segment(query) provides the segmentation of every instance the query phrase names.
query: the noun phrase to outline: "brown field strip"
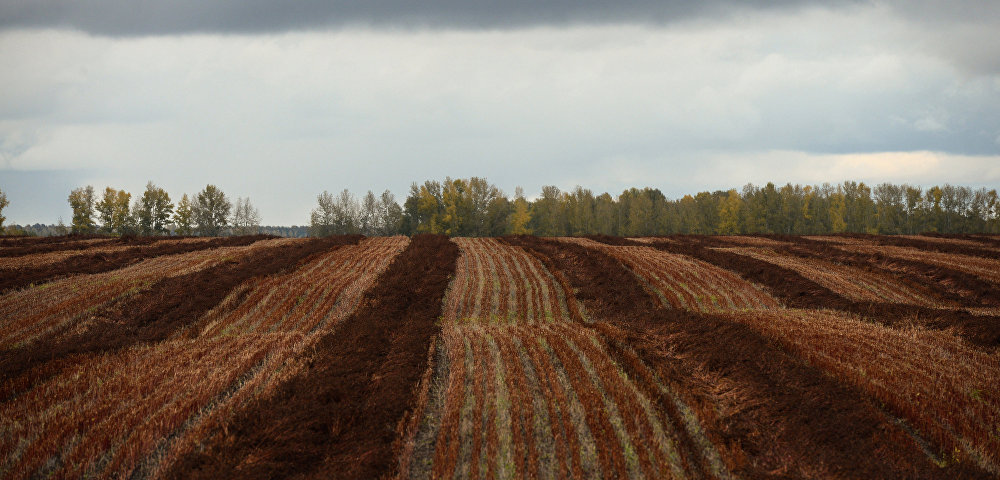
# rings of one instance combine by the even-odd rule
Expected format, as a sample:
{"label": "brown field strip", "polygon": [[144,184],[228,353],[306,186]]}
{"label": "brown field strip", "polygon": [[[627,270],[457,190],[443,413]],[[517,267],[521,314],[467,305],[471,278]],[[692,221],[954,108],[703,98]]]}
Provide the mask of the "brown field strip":
{"label": "brown field strip", "polygon": [[684,255],[667,253],[650,247],[628,246],[611,246],[590,239],[580,238],[566,238],[559,241],[575,243],[588,248],[601,250],[622,262],[643,281],[649,291],[655,294],[663,307],[706,312],[781,308],[780,303],[762,288],[746,281],[738,275],[710,264]]}
{"label": "brown field strip", "polygon": [[274,237],[263,235],[253,236],[212,238],[205,241],[186,242],[182,241],[165,241],[159,244],[133,247],[118,251],[102,254],[85,251],[57,263],[39,266],[0,270],[0,292],[6,292],[51,281],[68,275],[100,273],[122,268],[149,259],[161,256],[178,254],[200,250],[234,246],[245,246],[255,242]]}
{"label": "brown field strip", "polygon": [[454,242],[458,245],[461,251],[454,280],[445,301],[444,319],[448,321],[467,321],[507,323],[570,321],[572,306],[566,303],[574,301],[572,297],[567,297],[557,280],[540,261],[523,250],[500,242],[492,238],[455,238]]}
{"label": "brown field strip", "polygon": [[103,235],[89,234],[85,235],[81,234],[70,234],[72,235],[43,237],[21,236],[8,236],[0,235],[0,249],[11,248],[18,248],[42,245],[51,244],[59,244],[71,242],[76,242],[85,240],[102,239],[109,238]]}
{"label": "brown field strip", "polygon": [[677,439],[653,404],[610,359],[601,340],[590,330],[566,323],[516,325],[452,324],[444,326],[442,356],[448,363],[449,376],[436,379],[430,395],[442,397],[440,404],[426,411],[411,442],[424,442],[413,449],[428,452],[427,458],[415,458],[403,465],[402,478],[564,478],[568,476],[615,478],[682,478],[687,475],[676,448]]}
{"label": "brown field strip", "polygon": [[785,254],[768,248],[748,248],[727,248],[718,250],[746,256],[771,263],[787,269],[796,271],[803,276],[851,300],[858,301],[895,303],[918,305],[930,307],[953,307],[953,304],[944,304],[927,293],[897,281],[892,277],[844,265],[840,265],[820,258],[806,258]]}
{"label": "brown field strip", "polygon": [[665,237],[629,237],[628,240],[642,244],[661,243],[661,242],[670,243],[675,241]]}
{"label": "brown field strip", "polygon": [[[127,251],[143,247],[160,247],[166,245],[180,245],[187,244],[194,245],[212,241],[211,238],[196,238],[172,239],[166,238],[143,244],[139,244],[119,242],[106,242],[83,248],[63,249],[39,253],[34,253],[18,256],[0,256],[0,270],[35,269],[53,265],[78,255],[104,255]],[[147,238],[157,238],[155,237],[143,237]],[[56,244],[61,246],[67,244]]]}
{"label": "brown field strip", "polygon": [[780,235],[546,238],[527,236],[484,238],[335,236],[316,239],[69,236],[53,239],[0,238],[0,263],[20,261],[21,269],[0,269],[0,286],[28,282],[0,292],[0,478],[399,478],[629,478],[719,479],[836,478],[986,479],[1000,476],[1000,259],[984,252],[1000,249],[1000,237],[922,235],[887,237],[849,234],[811,237]]}
{"label": "brown field strip", "polygon": [[[68,327],[56,328],[30,346],[9,351],[0,362],[0,381],[12,378],[43,363],[47,364],[31,375],[22,376],[0,388],[0,399],[17,392],[19,388],[53,373],[53,369],[63,357],[116,350],[137,344],[164,340],[190,324],[221,301],[244,280],[277,273],[285,269],[294,268],[299,261],[338,246],[357,243],[359,236],[338,236],[318,240],[278,239],[259,242],[250,247],[230,247],[204,253],[210,261],[180,275],[165,275],[154,283],[144,282],[141,287],[134,287],[116,301],[90,305],[85,310],[92,312],[85,318],[77,319]],[[61,319],[60,315],[80,306],[70,302],[70,310],[57,311],[54,318]]]}
{"label": "brown field strip", "polygon": [[911,282],[922,288],[930,290],[947,302],[954,302],[964,307],[1000,306],[1000,285],[964,271],[915,259],[908,259],[886,254],[877,247],[870,248],[861,246],[839,245],[810,240],[803,237],[791,237],[797,245],[784,251],[797,255],[817,257],[860,268],[884,272],[897,277],[899,281]]}
{"label": "brown field strip", "polygon": [[801,238],[808,240],[834,244],[847,245],[875,245],[874,241],[870,239],[836,235],[808,235]]}
{"label": "brown field strip", "polygon": [[962,461],[975,463],[994,474],[1000,475],[1000,377],[1000,357],[983,353],[970,348],[948,333],[917,328],[905,329],[887,328],[834,313],[805,310],[791,310],[780,312],[755,312],[727,315],[732,321],[746,324],[762,334],[785,345],[811,363],[830,372],[889,406],[892,411],[935,439],[943,452]]}
{"label": "brown field strip", "polygon": [[126,243],[122,239],[116,238],[101,237],[81,240],[18,246],[0,246],[0,258],[19,257],[30,255],[34,255],[67,250],[73,250],[77,251],[106,245]]}
{"label": "brown field strip", "polygon": [[[933,292],[937,302],[935,307],[880,302],[856,301],[847,298],[791,269],[751,257],[699,245],[696,237],[687,237],[684,242],[660,243],[652,244],[655,248],[672,253],[679,253],[705,261],[738,274],[746,280],[763,286],[790,308],[836,309],[858,314],[871,321],[891,326],[902,325],[921,325],[929,328],[949,330],[975,345],[993,349],[1000,347],[1000,329],[996,328],[998,318],[989,316],[992,310],[977,300],[1000,302],[1000,290],[988,283],[964,273],[904,260],[893,260],[870,254],[849,253],[843,250],[817,242],[799,240],[796,246],[783,249],[781,253],[802,257],[815,257],[827,259],[884,275],[892,275],[894,283],[901,283],[923,292]],[[612,237],[601,237],[601,240],[621,244],[623,240]],[[957,293],[949,290],[957,285],[962,285]]]}
{"label": "brown field strip", "polygon": [[783,247],[791,244],[788,242],[760,236],[748,235],[734,235],[730,236],[717,236],[707,237],[714,241],[731,244],[739,246],[756,247]]}
{"label": "brown field strip", "polygon": [[96,313],[101,307],[148,288],[162,279],[186,275],[225,262],[231,262],[258,251],[296,242],[289,239],[276,239],[256,242],[247,246],[197,250],[192,252],[154,257],[122,269],[91,275],[80,275],[59,280],[32,288],[10,292],[0,297],[0,318],[5,319],[0,334],[0,348],[7,349],[21,348],[48,334],[72,328],[82,331],[90,327],[89,316]]}
{"label": "brown field strip", "polygon": [[[56,475],[76,476],[94,474],[117,476],[125,474],[153,475],[178,457],[197,449],[206,435],[225,423],[236,410],[258,396],[266,396],[274,387],[295,374],[308,359],[308,351],[320,335],[327,333],[357,306],[363,293],[408,241],[404,236],[385,239],[370,239],[313,256],[309,262],[288,273],[251,280],[201,319],[198,326],[157,345],[134,347],[118,354],[88,355],[81,365],[56,377],[6,405],[15,409],[30,400],[37,405],[72,396],[61,389],[78,389],[76,376],[83,372],[99,371],[116,377],[127,372],[130,383],[112,386],[132,393],[121,396],[88,394],[85,402],[74,407],[74,413],[91,420],[86,429],[75,431],[86,436],[85,451],[77,447],[62,425],[74,425],[74,418],[49,420],[39,426],[41,418],[25,421],[23,429],[40,430],[45,441],[33,442],[8,468],[15,472],[40,472],[39,461],[63,465]],[[197,353],[196,357],[178,362],[170,357],[180,349]],[[266,327],[252,324],[252,319],[277,320]],[[226,320],[235,328],[211,329]],[[329,250],[332,242],[314,241]],[[255,302],[252,309],[245,308],[248,302]],[[139,363],[145,371],[133,370]],[[157,392],[151,396],[141,391]]]}
{"label": "brown field strip", "polygon": [[871,253],[878,254],[901,259],[921,262],[956,270],[973,275],[996,284],[1000,283],[1000,258],[986,258],[950,253],[945,253],[923,250],[912,247],[881,245],[844,245],[837,247],[848,252]]}
{"label": "brown field strip", "polygon": [[[728,469],[739,477],[763,477],[777,474],[793,477],[866,477],[987,478],[991,475],[966,461],[936,466],[934,454],[944,451],[944,444],[934,443],[930,449],[921,448],[925,441],[910,434],[865,393],[849,382],[843,383],[788,351],[779,343],[726,316],[701,314],[660,308],[649,295],[645,295],[639,281],[611,256],[576,245],[529,237],[507,238],[510,243],[528,247],[548,257],[568,278],[594,319],[617,363],[625,368],[630,378],[642,378],[642,372],[632,368],[627,353],[632,350],[654,372],[658,381],[674,390],[695,417]],[[751,312],[729,314],[735,316],[755,314]],[[702,445],[692,439],[690,445]]]}
{"label": "brown field strip", "polygon": [[395,472],[394,445],[397,429],[403,422],[406,411],[415,408],[414,394],[426,365],[429,348],[438,328],[435,324],[442,310],[442,300],[458,256],[458,248],[444,236],[417,235],[386,269],[358,303],[359,308],[313,344],[299,372],[277,386],[272,394],[257,397],[238,410],[230,420],[199,443],[199,447],[177,460],[163,475],[167,478],[217,478],[222,475],[246,478],[269,478],[288,476],[334,478],[379,478]]}
{"label": "brown field strip", "polygon": [[985,248],[990,249],[991,245],[987,242],[985,242],[968,238],[952,237],[943,237],[924,235],[900,235],[896,238],[902,238],[932,243],[938,243],[948,245],[954,245],[977,248]]}

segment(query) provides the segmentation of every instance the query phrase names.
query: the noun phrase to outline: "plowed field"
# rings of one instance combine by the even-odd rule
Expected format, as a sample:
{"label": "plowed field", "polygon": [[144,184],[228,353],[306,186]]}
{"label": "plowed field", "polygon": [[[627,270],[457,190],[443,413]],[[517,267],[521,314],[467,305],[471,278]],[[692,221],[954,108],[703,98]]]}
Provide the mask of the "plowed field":
{"label": "plowed field", "polygon": [[212,239],[71,237],[0,243],[0,478],[942,478],[997,478],[1000,474],[1000,251],[995,236],[688,236],[628,238],[454,238],[420,235],[411,238],[346,236],[299,240],[257,236]]}

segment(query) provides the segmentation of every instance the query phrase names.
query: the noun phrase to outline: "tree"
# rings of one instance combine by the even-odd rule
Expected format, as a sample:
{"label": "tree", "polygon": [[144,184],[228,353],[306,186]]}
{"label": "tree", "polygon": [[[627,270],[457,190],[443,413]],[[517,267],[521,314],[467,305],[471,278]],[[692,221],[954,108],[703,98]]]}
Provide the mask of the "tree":
{"label": "tree", "polygon": [[345,189],[336,197],[325,191],[317,197],[318,207],[311,212],[311,220],[310,235],[320,237],[338,234],[354,234],[359,232],[359,214],[360,207],[349,190]]}
{"label": "tree", "polygon": [[209,183],[204,190],[198,193],[193,206],[193,216],[197,229],[198,234],[204,236],[218,236],[228,224],[228,219],[232,205],[221,190]]}
{"label": "tree", "polygon": [[95,195],[93,187],[89,186],[77,188],[71,191],[68,200],[73,211],[72,233],[91,233],[95,231],[94,213],[95,199]]}
{"label": "tree", "polygon": [[902,234],[905,228],[904,221],[906,210],[904,203],[904,187],[887,183],[878,184],[873,190],[875,201],[877,231],[882,234]]}
{"label": "tree", "polygon": [[379,213],[379,204],[373,192],[370,189],[363,198],[360,208],[359,216],[361,233],[367,236],[375,236],[380,227],[379,223],[381,219]]}
{"label": "tree", "polygon": [[5,193],[0,189],[0,229],[2,229],[6,218],[3,214],[3,210],[10,204]]}
{"label": "tree", "polygon": [[740,233],[740,219],[739,217],[743,202],[738,193],[734,188],[727,192],[727,196],[719,200],[719,223],[717,229],[717,233],[724,234],[733,234]]}
{"label": "tree", "polygon": [[617,205],[614,199],[609,193],[605,192],[594,199],[594,218],[595,232],[600,234],[611,235],[617,235],[619,230],[618,211]]}
{"label": "tree", "polygon": [[138,203],[138,208],[134,213],[139,231],[143,235],[158,235],[167,232],[166,226],[173,211],[173,205],[170,201],[168,193],[155,185],[151,181],[147,183],[146,189]]}
{"label": "tree", "polygon": [[529,210],[529,204],[524,195],[522,187],[518,186],[515,190],[515,197],[513,211],[509,217],[508,228],[508,233],[513,234],[530,234],[531,230],[528,226],[531,218]]}
{"label": "tree", "polygon": [[845,218],[847,208],[843,192],[840,186],[838,186],[836,192],[831,194],[830,201],[829,215],[831,228],[831,233],[840,233],[846,231],[847,225]]}
{"label": "tree", "polygon": [[123,190],[117,190],[110,187],[106,187],[101,200],[96,206],[97,211],[102,224],[102,230],[106,233],[121,235],[126,233],[129,228],[131,215],[129,205],[131,194]]}
{"label": "tree", "polygon": [[233,231],[235,235],[253,235],[259,233],[260,227],[260,215],[258,210],[252,206],[249,198],[238,197],[237,201],[233,210],[232,221]]}
{"label": "tree", "polygon": [[388,236],[400,233],[403,211],[396,201],[394,196],[389,190],[385,190],[380,196],[378,206],[378,225],[377,234],[383,236]]}
{"label": "tree", "polygon": [[537,235],[548,236],[563,236],[567,234],[564,206],[561,200],[560,190],[556,186],[548,185],[542,187],[541,197],[533,203],[530,215],[531,219],[531,228]]}
{"label": "tree", "polygon": [[178,203],[171,222],[175,225],[175,230],[178,235],[192,235],[194,232],[194,220],[193,205],[187,194],[183,194],[181,199]]}

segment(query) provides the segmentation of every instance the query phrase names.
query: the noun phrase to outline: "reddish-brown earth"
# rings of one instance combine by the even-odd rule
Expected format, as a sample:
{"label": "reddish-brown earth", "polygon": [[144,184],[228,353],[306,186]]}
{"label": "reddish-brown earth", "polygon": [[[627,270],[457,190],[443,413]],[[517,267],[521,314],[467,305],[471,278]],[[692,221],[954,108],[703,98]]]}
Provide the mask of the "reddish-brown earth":
{"label": "reddish-brown earth", "polygon": [[203,452],[182,458],[166,476],[170,478],[216,478],[225,474],[248,478],[269,478],[293,476],[332,478],[379,478],[392,472],[396,465],[393,448],[398,426],[408,410],[413,408],[414,392],[427,364],[427,354],[432,338],[440,328],[434,324],[441,313],[441,304],[458,255],[458,248],[444,236],[417,235],[381,276],[362,302],[362,307],[333,332],[320,340],[306,370],[283,386],[271,397],[252,404],[221,432],[210,439]]}

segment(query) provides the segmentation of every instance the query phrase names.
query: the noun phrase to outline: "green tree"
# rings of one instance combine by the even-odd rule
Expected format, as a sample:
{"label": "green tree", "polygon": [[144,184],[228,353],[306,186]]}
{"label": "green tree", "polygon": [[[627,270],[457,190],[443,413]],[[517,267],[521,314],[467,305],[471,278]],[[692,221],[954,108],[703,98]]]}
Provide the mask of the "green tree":
{"label": "green tree", "polygon": [[603,193],[595,198],[594,203],[594,219],[595,233],[610,235],[617,235],[619,231],[618,212],[618,205],[609,193]]}
{"label": "green tree", "polygon": [[102,232],[120,235],[126,233],[131,218],[129,203],[131,199],[131,194],[123,190],[117,190],[110,187],[106,187],[101,199],[96,206],[96,210],[99,214],[102,225]]}
{"label": "green tree", "polygon": [[208,184],[206,188],[197,194],[193,207],[193,216],[197,229],[198,234],[202,236],[220,236],[228,225],[229,213],[233,206],[222,191],[214,185]]}
{"label": "green tree", "polygon": [[77,188],[71,191],[68,200],[73,211],[72,233],[93,233],[95,229],[94,212],[95,214],[95,195],[93,187],[89,186]]}
{"label": "green tree", "polygon": [[191,235],[195,232],[194,225],[194,220],[193,205],[187,194],[183,194],[181,199],[178,203],[171,222],[175,225],[175,230],[178,235]]}
{"label": "green tree", "polygon": [[902,187],[894,185],[890,183],[883,183],[876,186],[873,190],[876,214],[876,226],[878,233],[885,234],[900,234],[904,232],[905,226],[905,220],[904,191]]}
{"label": "green tree", "polygon": [[547,236],[565,236],[567,232],[565,217],[564,206],[561,200],[561,192],[556,186],[548,185],[542,187],[541,197],[532,204],[530,216],[531,218],[531,228],[536,235]]}
{"label": "green tree", "polygon": [[138,203],[138,209],[133,213],[136,218],[139,231],[142,235],[159,235],[168,232],[166,227],[169,222],[174,207],[170,200],[168,193],[163,189],[158,187],[150,181]]}

